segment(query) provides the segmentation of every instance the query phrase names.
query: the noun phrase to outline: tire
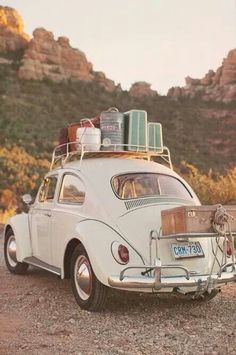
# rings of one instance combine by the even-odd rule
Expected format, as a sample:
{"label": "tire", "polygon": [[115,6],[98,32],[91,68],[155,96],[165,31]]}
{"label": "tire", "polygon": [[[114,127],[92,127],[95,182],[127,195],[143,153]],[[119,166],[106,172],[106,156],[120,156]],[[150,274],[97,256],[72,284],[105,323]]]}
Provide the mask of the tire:
{"label": "tire", "polygon": [[12,230],[13,229],[8,229],[5,236],[4,247],[4,256],[6,265],[9,271],[14,274],[25,274],[28,268],[28,264],[24,263],[18,262],[16,258],[16,242],[14,234]]}
{"label": "tire", "polygon": [[220,290],[221,289],[213,289],[209,294],[207,291],[202,295],[198,297],[194,298],[193,296],[194,301],[203,302],[207,302],[213,299],[214,298],[219,294]]}
{"label": "tire", "polygon": [[72,256],[70,273],[71,279],[71,285],[73,293],[77,302],[81,309],[92,311],[100,311],[104,306],[107,298],[108,288],[101,283],[96,277],[93,271],[86,251],[80,243],[75,249]]}

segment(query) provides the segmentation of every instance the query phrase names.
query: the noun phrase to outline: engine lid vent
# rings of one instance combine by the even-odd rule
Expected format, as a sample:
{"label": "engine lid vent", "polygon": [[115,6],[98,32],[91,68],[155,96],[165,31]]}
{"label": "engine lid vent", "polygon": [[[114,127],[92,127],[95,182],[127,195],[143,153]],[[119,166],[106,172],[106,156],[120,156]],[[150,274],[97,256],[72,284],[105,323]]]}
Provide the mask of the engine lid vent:
{"label": "engine lid vent", "polygon": [[151,197],[153,198],[133,199],[135,200],[125,201],[125,204],[127,210],[128,210],[142,206],[146,205],[153,204],[160,202],[160,198],[156,197]]}

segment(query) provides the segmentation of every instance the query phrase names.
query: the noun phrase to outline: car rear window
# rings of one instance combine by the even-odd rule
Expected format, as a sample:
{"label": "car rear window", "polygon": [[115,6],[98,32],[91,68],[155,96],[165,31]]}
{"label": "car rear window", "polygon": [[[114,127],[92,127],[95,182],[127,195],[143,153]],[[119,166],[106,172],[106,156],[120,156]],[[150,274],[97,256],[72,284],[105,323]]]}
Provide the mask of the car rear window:
{"label": "car rear window", "polygon": [[177,197],[183,199],[192,199],[192,196],[188,190],[181,181],[174,177],[168,175],[151,173],[129,173],[116,176],[112,178],[112,186],[113,190],[117,196],[121,199],[131,199],[152,196],[164,196]]}

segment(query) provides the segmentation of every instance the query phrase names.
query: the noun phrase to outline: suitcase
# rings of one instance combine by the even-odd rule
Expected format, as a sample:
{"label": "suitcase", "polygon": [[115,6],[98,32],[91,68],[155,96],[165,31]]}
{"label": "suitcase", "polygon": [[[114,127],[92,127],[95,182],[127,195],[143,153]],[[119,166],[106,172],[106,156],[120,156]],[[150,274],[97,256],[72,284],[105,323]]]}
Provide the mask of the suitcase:
{"label": "suitcase", "polygon": [[[212,205],[210,206],[183,206],[171,209],[161,211],[162,229],[162,235],[189,233],[210,233],[214,232],[212,225],[215,213],[217,209],[218,205]],[[223,206],[226,210],[234,219],[230,223],[232,232],[236,232],[236,205],[230,206]]]}
{"label": "suitcase", "polygon": [[159,152],[162,153],[163,151],[163,144],[162,129],[162,125],[159,123],[154,122],[150,122],[149,124],[148,122],[148,149],[151,151]]}
{"label": "suitcase", "polygon": [[67,153],[67,148],[66,144],[69,142],[68,131],[68,127],[63,127],[60,131],[59,136],[59,140],[58,138],[59,144],[60,145],[62,145],[62,147],[60,147],[60,154],[62,154],[62,155]]}
{"label": "suitcase", "polygon": [[[76,142],[77,140],[77,129],[83,127],[99,127],[100,123],[100,118],[99,116],[89,119],[85,118],[80,120],[79,122],[72,123],[67,126],[68,130],[68,142]],[[77,150],[77,145],[75,144],[70,144],[69,147],[69,151],[73,151]]]}
{"label": "suitcase", "polygon": [[125,143],[129,146],[126,146],[126,150],[133,151],[147,151],[147,112],[142,110],[133,110],[129,111],[124,114],[125,118]]}
{"label": "suitcase", "polygon": [[[81,127],[81,125],[78,121],[78,123],[73,123],[69,125],[68,126],[68,138],[70,143],[72,142],[76,142],[76,139],[77,129]],[[77,150],[77,145],[74,143],[69,145],[69,151],[73,151]]]}

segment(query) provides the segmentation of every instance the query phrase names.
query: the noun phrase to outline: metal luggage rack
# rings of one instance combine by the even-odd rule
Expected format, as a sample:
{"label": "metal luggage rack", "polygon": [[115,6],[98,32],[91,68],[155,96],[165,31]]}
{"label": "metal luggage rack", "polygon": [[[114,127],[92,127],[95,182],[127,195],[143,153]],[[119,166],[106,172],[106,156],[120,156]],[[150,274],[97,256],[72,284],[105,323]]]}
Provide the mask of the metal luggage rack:
{"label": "metal luggage rack", "polygon": [[[81,163],[83,159],[94,158],[106,158],[110,157],[112,158],[135,159],[142,159],[150,161],[153,161],[159,158],[166,163],[173,171],[173,167],[170,155],[170,152],[168,148],[164,146],[158,150],[152,151],[153,147],[143,146],[139,145],[121,144],[109,144],[109,148],[112,150],[107,150],[108,145],[102,144],[100,150],[97,151],[93,150],[88,150],[89,145],[94,146],[94,144],[88,144],[90,143],[83,144],[76,142],[71,142],[65,144],[59,145],[54,149],[51,162],[50,169],[51,170],[59,166],[62,167],[68,162],[77,160]],[[124,150],[128,148],[133,150]],[[102,150],[104,148],[106,150]]]}
{"label": "metal luggage rack", "polygon": [[[224,233],[225,234],[220,234],[215,232],[209,233],[190,233],[172,234],[163,236],[160,230],[160,233],[155,235],[154,236],[150,234],[150,244],[152,243],[152,239],[156,241],[156,253],[157,253],[156,257],[158,257],[158,248],[157,244],[158,240],[174,239],[176,240],[180,239],[181,240],[185,240],[199,238],[211,238],[211,244],[212,252],[213,256],[212,269],[210,275],[211,276],[215,263],[217,263],[219,267],[218,276],[220,277],[222,272],[228,267],[232,266],[232,269],[235,273],[235,279],[236,277],[236,266],[234,242],[236,236],[236,232],[229,231]],[[232,247],[232,255],[228,258],[231,258],[231,262],[227,262],[227,253],[225,248],[220,245],[220,239],[223,239],[223,242],[225,242],[227,238],[230,240]],[[220,261],[217,257],[218,250],[222,251],[222,257]],[[215,238],[215,248],[214,250],[213,240],[212,238]]]}

